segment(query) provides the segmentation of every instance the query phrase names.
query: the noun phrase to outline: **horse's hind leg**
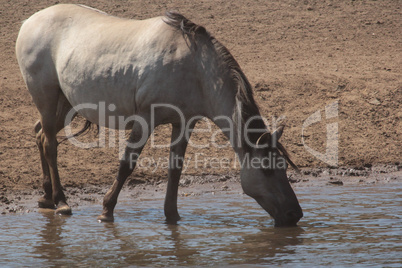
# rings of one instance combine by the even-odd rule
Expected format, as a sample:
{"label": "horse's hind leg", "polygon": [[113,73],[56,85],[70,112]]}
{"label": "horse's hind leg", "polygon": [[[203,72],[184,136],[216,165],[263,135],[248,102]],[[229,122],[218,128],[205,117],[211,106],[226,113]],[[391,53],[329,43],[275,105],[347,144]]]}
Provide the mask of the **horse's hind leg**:
{"label": "horse's hind leg", "polygon": [[[48,164],[45,156],[43,147],[44,145],[45,136],[42,130],[42,125],[40,119],[34,124],[34,129],[36,136],[36,141],[40,154],[41,163],[43,175],[43,188],[45,193],[43,197],[38,200],[38,206],[41,208],[55,208],[55,204],[52,197],[52,186],[51,177]],[[58,132],[64,128],[64,124],[65,120],[67,114],[72,108],[70,104],[63,94],[60,94],[58,101],[55,126],[56,126],[56,132]]]}
{"label": "horse's hind leg", "polygon": [[36,134],[36,142],[40,153],[40,157],[43,175],[43,188],[45,193],[43,197],[41,197],[38,201],[38,206],[41,208],[55,208],[55,205],[52,198],[52,186],[50,174],[48,165],[46,159],[44,155],[43,147],[44,137],[40,120],[35,123],[34,129]]}
{"label": "horse's hind leg", "polygon": [[57,105],[52,105],[46,106],[46,109],[42,108],[40,111],[41,115],[41,120],[35,124],[35,129],[38,147],[39,148],[44,179],[43,185],[45,194],[38,202],[39,207],[48,208],[53,208],[57,205],[56,213],[68,215],[71,214],[71,209],[67,204],[65,196],[62,189],[57,167],[57,148],[58,144],[56,136],[59,131],[64,128],[64,120],[67,114],[70,110],[71,106],[61,92],[60,92],[57,99],[53,102]]}

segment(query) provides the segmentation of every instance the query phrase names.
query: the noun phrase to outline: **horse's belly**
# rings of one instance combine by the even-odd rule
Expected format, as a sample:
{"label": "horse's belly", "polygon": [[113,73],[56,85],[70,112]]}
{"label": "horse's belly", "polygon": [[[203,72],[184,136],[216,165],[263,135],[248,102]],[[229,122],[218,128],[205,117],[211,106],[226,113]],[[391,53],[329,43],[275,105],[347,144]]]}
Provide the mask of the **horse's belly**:
{"label": "horse's belly", "polygon": [[90,87],[89,85],[83,88],[79,87],[71,88],[73,87],[64,87],[63,91],[71,105],[72,105],[75,111],[93,123],[113,129],[130,128],[130,124],[126,121],[135,115],[134,89],[127,88],[125,90],[117,88],[106,88],[101,86],[95,87]]}

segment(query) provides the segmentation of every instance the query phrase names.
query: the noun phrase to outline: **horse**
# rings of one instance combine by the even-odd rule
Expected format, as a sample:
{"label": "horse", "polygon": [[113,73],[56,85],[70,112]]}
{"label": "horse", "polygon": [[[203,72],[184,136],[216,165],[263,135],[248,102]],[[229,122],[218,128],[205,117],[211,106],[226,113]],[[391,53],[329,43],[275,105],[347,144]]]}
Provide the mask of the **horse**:
{"label": "horse", "polygon": [[[130,121],[122,127],[131,130],[123,156],[120,160],[117,177],[103,199],[103,209],[98,221],[114,221],[113,213],[120,192],[126,179],[133,171],[138,158],[154,128],[162,124],[172,124],[170,159],[179,159],[169,162],[167,187],[164,205],[164,212],[167,223],[176,223],[180,218],[177,207],[178,187],[183,165],[183,161],[188,141],[198,119],[208,118],[219,127],[229,140],[241,164],[240,177],[243,192],[256,200],[259,205],[273,217],[275,226],[295,226],[303,216],[301,207],[287,177],[288,164],[296,168],[279,139],[284,131],[282,126],[273,132],[269,132],[253,96],[252,87],[237,62],[228,50],[202,26],[196,24],[177,12],[171,11],[162,16],[141,20],[119,18],[83,5],[59,4],[35,13],[22,24],[16,43],[16,55],[24,81],[41,117],[35,125],[36,139],[42,165],[44,194],[38,201],[38,207],[56,209],[54,213],[71,215],[72,211],[63,192],[57,165],[57,135],[68,123],[68,114],[79,114],[87,120],[86,126],[93,124],[116,129],[120,127],[107,118],[118,117]],[[100,102],[107,107],[104,118],[99,115],[97,107]],[[268,156],[269,163],[282,163],[274,165],[266,165]]]}

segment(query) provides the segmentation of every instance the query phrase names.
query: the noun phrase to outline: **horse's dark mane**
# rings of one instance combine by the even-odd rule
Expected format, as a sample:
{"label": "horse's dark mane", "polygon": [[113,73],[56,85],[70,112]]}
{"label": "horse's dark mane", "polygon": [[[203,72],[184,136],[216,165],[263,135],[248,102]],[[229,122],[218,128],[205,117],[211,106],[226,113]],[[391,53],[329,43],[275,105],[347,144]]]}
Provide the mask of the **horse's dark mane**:
{"label": "horse's dark mane", "polygon": [[[165,22],[169,25],[177,29],[182,31],[183,34],[188,36],[192,41],[196,42],[198,36],[204,36],[210,41],[222,61],[228,68],[231,76],[236,87],[236,106],[233,112],[232,118],[236,126],[243,125],[251,116],[261,116],[257,105],[254,99],[252,87],[239,65],[227,48],[223,45],[202,26],[196,24],[189,20],[179,13],[172,11],[170,11],[165,13]],[[266,131],[266,126],[262,119],[254,119],[249,125],[250,128],[257,129],[261,129],[261,131]],[[249,140],[255,144],[261,134],[255,133],[250,133]],[[242,146],[249,147],[245,144],[242,144]]]}
{"label": "horse's dark mane", "polygon": [[[184,35],[189,37],[195,44],[197,40],[197,36],[202,36],[207,38],[211,43],[224,64],[228,67],[231,76],[237,88],[235,97],[236,101],[236,106],[233,111],[232,118],[235,126],[243,125],[252,117],[256,117],[249,123],[248,128],[256,130],[267,131],[265,124],[261,117],[258,107],[254,99],[251,85],[237,62],[226,47],[223,45],[202,26],[196,24],[189,20],[181,14],[173,11],[166,12],[164,21],[169,25],[181,31]],[[299,172],[298,168],[291,160],[286,150],[282,144],[276,141],[277,146],[276,149],[278,149],[295,170]],[[248,139],[251,143],[255,144],[262,133],[249,133]],[[246,143],[243,137],[241,146],[247,151],[249,151],[251,147]],[[195,45],[195,50],[197,48],[196,43]]]}
{"label": "horse's dark mane", "polygon": [[185,34],[193,37],[197,34],[207,34],[209,37],[210,35],[203,26],[198,25],[189,20],[181,14],[175,11],[168,11],[165,13],[165,17],[164,22],[173,27],[180,30]]}

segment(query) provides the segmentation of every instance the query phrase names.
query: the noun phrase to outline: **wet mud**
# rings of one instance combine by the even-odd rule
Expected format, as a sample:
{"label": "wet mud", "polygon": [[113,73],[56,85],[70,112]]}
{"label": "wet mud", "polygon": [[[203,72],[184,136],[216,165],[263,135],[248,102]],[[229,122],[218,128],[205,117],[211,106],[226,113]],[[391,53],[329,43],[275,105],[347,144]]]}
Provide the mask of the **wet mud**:
{"label": "wet mud", "polygon": [[[383,184],[402,181],[402,166],[398,164],[396,165],[381,165],[352,168],[325,168],[303,169],[300,175],[292,171],[288,172],[288,178],[293,188],[304,187],[313,187],[318,186],[325,187],[329,187],[349,185],[370,185]],[[202,175],[198,176],[188,175],[183,175],[180,181],[179,194],[179,198],[184,198],[190,196],[208,194],[218,194],[226,192],[234,192],[243,194],[240,184],[240,180],[238,174],[231,174],[227,175]],[[37,211],[37,201],[43,194],[42,189],[35,188],[19,190],[17,189],[9,189],[0,183],[0,213],[4,215],[11,213],[26,213]],[[136,198],[142,198],[149,199],[164,196],[166,189],[167,179],[159,178],[137,177],[134,175],[129,178],[124,187],[121,196],[131,196],[134,203]],[[63,186],[69,202],[73,209],[81,205],[96,204],[101,205],[104,196],[111,185],[104,184],[100,185],[88,184],[84,185],[78,184],[70,184]]]}

